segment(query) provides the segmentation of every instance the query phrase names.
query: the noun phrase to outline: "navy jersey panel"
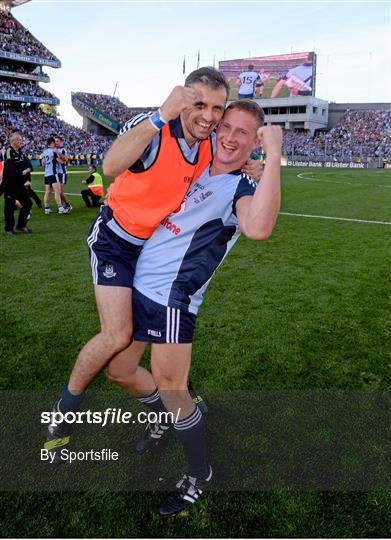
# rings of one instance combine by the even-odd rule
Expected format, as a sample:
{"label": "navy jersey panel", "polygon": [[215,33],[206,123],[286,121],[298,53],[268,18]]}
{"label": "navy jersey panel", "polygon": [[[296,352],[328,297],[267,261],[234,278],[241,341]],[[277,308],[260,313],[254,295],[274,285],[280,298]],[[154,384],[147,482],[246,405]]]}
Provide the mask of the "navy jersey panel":
{"label": "navy jersey panel", "polygon": [[204,225],[197,230],[193,237],[190,245],[183,259],[176,278],[172,285],[168,305],[173,306],[188,312],[191,297],[206,283],[210,280],[213,274],[223,260],[227,250],[228,243],[232,238],[236,231],[236,227],[232,226],[227,227],[223,227],[222,220],[215,220]]}
{"label": "navy jersey panel", "polygon": [[246,175],[242,177],[238,184],[234,195],[233,200],[232,211],[236,217],[236,204],[239,199],[245,196],[251,196],[254,194],[257,184],[249,177]]}

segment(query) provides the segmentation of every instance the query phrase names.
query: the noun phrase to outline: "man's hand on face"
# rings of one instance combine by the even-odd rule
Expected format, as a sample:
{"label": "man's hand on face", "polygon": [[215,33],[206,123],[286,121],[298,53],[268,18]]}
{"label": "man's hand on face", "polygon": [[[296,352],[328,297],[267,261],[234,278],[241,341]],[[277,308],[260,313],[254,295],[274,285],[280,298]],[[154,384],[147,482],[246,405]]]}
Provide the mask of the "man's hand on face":
{"label": "man's hand on face", "polygon": [[201,94],[195,89],[191,87],[176,86],[172,91],[166,100],[160,108],[161,115],[166,122],[173,119],[177,118],[183,110],[193,107],[195,102],[202,98]]}
{"label": "man's hand on face", "polygon": [[260,144],[262,145],[263,150],[267,156],[275,155],[277,156],[281,156],[282,144],[282,130],[280,126],[264,126],[259,128],[257,132],[257,136]]}
{"label": "man's hand on face", "polygon": [[243,166],[242,171],[250,176],[253,180],[257,182],[260,181],[263,173],[264,167],[264,163],[259,160],[260,159],[256,160],[249,158]]}

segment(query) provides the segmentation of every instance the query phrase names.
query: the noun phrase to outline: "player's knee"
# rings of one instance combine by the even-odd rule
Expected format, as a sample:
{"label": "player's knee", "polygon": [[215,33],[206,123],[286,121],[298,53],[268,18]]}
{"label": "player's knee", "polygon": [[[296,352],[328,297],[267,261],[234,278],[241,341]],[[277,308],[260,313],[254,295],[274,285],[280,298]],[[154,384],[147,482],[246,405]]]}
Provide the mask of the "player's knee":
{"label": "player's knee", "polygon": [[131,344],[132,340],[132,330],[124,330],[120,332],[102,332],[102,333],[109,348],[110,348],[113,355],[119,353],[125,349]]}
{"label": "player's knee", "polygon": [[108,380],[109,380],[115,384],[121,385],[122,384],[126,381],[126,382],[130,382],[130,378],[131,380],[133,374],[128,371],[124,372],[124,370],[117,366],[113,366],[109,364],[106,369],[105,373]]}

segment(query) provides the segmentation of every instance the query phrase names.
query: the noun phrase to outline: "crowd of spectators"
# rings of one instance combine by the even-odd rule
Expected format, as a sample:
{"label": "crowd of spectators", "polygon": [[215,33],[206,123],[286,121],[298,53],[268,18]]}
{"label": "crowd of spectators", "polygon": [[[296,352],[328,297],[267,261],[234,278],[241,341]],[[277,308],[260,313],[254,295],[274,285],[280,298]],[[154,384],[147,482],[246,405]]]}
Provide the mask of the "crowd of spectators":
{"label": "crowd of spectators", "polygon": [[121,124],[128,120],[134,113],[122,102],[118,98],[106,95],[78,92],[73,94],[80,99],[80,100],[97,109],[104,114]]}
{"label": "crowd of spectators", "polygon": [[0,60],[0,71],[4,71],[25,74],[29,74],[38,75],[46,77],[48,77],[48,74],[44,72],[39,68],[35,68],[32,72],[31,68],[29,69],[28,69],[19,63],[2,63]]}
{"label": "crowd of spectators", "polygon": [[[391,111],[351,111],[347,110],[335,128],[312,137],[309,131],[284,131],[283,148],[283,153],[289,156],[304,157],[315,159],[336,159],[349,160],[359,158],[375,158],[380,157],[391,158]],[[60,134],[64,139],[68,152],[72,154],[105,154],[112,142],[110,138],[90,134],[36,108],[32,107],[17,112],[4,109],[0,114],[0,131],[6,139],[13,131],[20,131],[24,138],[24,151],[33,154],[40,153],[45,147],[47,138],[54,133]],[[134,112],[126,118],[130,119]]]}
{"label": "crowd of spectators", "polygon": [[34,156],[41,153],[46,147],[46,142],[48,137],[58,133],[63,139],[64,145],[70,154],[95,154],[99,155],[104,154],[112,143],[112,140],[108,138],[91,134],[83,130],[73,126],[54,116],[35,108],[26,108],[25,110],[17,111],[3,110],[0,114],[0,132],[3,138],[8,139],[13,132],[18,131],[23,135],[23,151]]}
{"label": "crowd of spectators", "polygon": [[17,53],[22,55],[33,56],[43,58],[50,60],[59,61],[56,57],[39,41],[17,20],[11,15],[13,14],[4,11],[0,11],[0,50]]}
{"label": "crowd of spectators", "polygon": [[32,96],[50,98],[54,99],[55,97],[53,94],[41,88],[36,82],[26,81],[12,80],[12,82],[0,80],[0,93],[6,93],[21,96]]}
{"label": "crowd of spectators", "polygon": [[391,111],[347,110],[337,125],[329,131],[318,134],[313,138],[309,132],[301,132],[285,131],[284,136],[283,152],[289,156],[322,157],[329,159],[335,158],[348,160],[356,158],[364,158],[391,157]]}

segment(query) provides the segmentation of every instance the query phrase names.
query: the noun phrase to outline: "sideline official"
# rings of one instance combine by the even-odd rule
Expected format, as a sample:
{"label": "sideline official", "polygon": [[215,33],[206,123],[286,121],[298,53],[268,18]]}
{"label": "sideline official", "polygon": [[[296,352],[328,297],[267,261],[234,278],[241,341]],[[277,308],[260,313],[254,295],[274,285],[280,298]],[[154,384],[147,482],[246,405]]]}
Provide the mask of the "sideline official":
{"label": "sideline official", "polygon": [[14,228],[15,224],[14,212],[19,207],[19,214],[16,228],[16,232],[25,233],[33,232],[26,226],[28,216],[30,212],[32,203],[27,189],[32,186],[28,176],[31,172],[31,168],[26,166],[26,158],[21,150],[22,136],[16,132],[10,136],[10,145],[6,150],[3,174],[3,185],[5,200],[4,206],[5,228],[5,234],[10,235],[15,234]]}
{"label": "sideline official", "polygon": [[91,175],[85,180],[81,181],[82,184],[87,184],[89,188],[81,190],[81,194],[84,201],[87,207],[95,207],[100,206],[101,200],[104,196],[104,189],[102,176],[98,173],[95,165],[90,165],[88,171]]}

